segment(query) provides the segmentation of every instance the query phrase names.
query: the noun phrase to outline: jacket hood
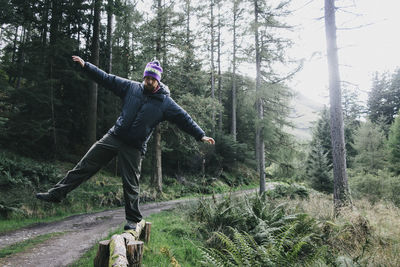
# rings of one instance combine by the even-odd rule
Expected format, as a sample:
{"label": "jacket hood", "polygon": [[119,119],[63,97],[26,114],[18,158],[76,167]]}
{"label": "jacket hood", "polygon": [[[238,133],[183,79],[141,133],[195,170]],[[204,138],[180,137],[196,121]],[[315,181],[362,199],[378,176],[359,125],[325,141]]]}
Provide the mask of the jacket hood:
{"label": "jacket hood", "polygon": [[160,88],[156,93],[160,94],[164,94],[169,96],[170,95],[170,91],[167,85],[166,85],[161,82],[160,83]]}

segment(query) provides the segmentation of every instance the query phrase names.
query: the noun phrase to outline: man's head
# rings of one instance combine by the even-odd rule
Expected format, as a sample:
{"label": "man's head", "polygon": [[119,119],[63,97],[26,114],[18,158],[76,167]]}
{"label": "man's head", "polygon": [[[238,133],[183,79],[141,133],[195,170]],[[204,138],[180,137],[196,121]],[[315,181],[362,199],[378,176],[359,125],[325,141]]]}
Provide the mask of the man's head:
{"label": "man's head", "polygon": [[158,60],[154,60],[154,61],[147,63],[146,67],[145,68],[143,76],[145,90],[149,92],[154,92],[160,84],[161,76],[163,71],[159,61]]}

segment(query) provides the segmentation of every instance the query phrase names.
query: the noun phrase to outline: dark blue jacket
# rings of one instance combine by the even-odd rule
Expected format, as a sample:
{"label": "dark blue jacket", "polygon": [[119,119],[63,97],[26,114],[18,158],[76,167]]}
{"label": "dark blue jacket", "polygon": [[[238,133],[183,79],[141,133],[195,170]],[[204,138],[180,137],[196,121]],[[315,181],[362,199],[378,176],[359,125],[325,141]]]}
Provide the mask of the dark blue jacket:
{"label": "dark blue jacket", "polygon": [[204,131],[195,123],[186,111],[182,108],[170,97],[170,93],[168,87],[161,83],[160,88],[155,94],[146,94],[142,83],[137,82],[122,78],[114,75],[108,74],[90,63],[86,62],[84,68],[86,73],[99,84],[110,90],[122,99],[123,104],[121,113],[114,125],[108,132],[116,136],[126,143],[140,149],[143,155],[146,151],[147,143],[156,125],[162,121],[166,120],[176,124],[183,130],[199,140],[205,135]]}

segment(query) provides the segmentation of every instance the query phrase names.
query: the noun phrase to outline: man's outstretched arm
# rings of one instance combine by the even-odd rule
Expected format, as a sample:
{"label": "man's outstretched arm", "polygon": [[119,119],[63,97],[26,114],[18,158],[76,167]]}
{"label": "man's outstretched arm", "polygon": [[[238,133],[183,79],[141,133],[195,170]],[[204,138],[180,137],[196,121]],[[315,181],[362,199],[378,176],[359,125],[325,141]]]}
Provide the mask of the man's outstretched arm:
{"label": "man's outstretched arm", "polygon": [[123,98],[125,94],[127,90],[132,81],[113,75],[109,74],[105,72],[89,62],[85,62],[81,57],[73,55],[72,58],[73,61],[78,63],[84,70],[92,79],[106,88],[112,91],[117,95]]}
{"label": "man's outstretched arm", "polygon": [[205,133],[190,116],[185,110],[176,103],[173,99],[169,98],[170,100],[170,104],[165,112],[165,119],[175,124],[180,128],[194,137],[199,141],[213,145],[215,144],[215,140],[212,138],[205,135]]}

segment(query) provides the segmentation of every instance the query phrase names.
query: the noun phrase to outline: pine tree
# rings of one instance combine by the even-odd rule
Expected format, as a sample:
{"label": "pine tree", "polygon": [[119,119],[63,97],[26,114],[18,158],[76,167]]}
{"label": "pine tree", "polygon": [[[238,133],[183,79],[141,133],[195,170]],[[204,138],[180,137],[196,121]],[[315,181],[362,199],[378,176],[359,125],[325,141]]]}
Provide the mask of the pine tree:
{"label": "pine tree", "polygon": [[306,172],[307,176],[306,178],[314,189],[330,193],[334,192],[333,191],[332,160],[332,151],[330,133],[330,125],[329,112],[327,108],[324,108],[321,112],[320,117],[317,122],[314,129],[313,134],[312,140],[310,143],[310,150],[307,158],[306,165]]}
{"label": "pine tree", "polygon": [[341,92],[338,57],[337,50],[335,9],[334,0],[325,0],[325,26],[327,46],[327,53],[329,76],[330,104],[331,124],[332,157],[333,161],[334,185],[334,198],[335,212],[338,213],[340,209],[344,206],[352,205],[348,186],[348,182],[346,168],[346,156],[344,135],[343,116],[341,101]]}
{"label": "pine tree", "polygon": [[395,119],[394,122],[390,128],[387,146],[388,146],[389,156],[390,169],[397,175],[400,174],[400,168],[399,164],[400,156],[400,118],[399,113],[398,115]]}
{"label": "pine tree", "polygon": [[256,67],[255,106],[257,113],[256,131],[255,138],[256,148],[257,170],[259,174],[260,182],[260,192],[265,191],[265,174],[266,156],[268,161],[273,161],[275,156],[273,151],[279,145],[283,145],[280,141],[282,136],[286,134],[282,130],[283,126],[287,124],[284,118],[288,111],[288,100],[290,96],[289,90],[283,83],[286,77],[282,77],[275,72],[271,64],[279,62],[285,62],[285,49],[291,44],[286,38],[279,38],[271,33],[272,29],[286,29],[291,28],[278,19],[288,14],[287,9],[288,2],[279,3],[277,6],[271,6],[262,1],[253,0],[254,15],[253,27],[254,43],[252,50],[254,49],[254,60]]}
{"label": "pine tree", "polygon": [[386,161],[385,140],[386,142],[385,134],[379,125],[375,124],[370,121],[368,121],[361,124],[354,137],[354,147],[357,153],[354,160],[356,169],[360,169],[367,172],[371,172],[375,173],[378,169],[384,169],[386,165]]}
{"label": "pine tree", "polygon": [[[95,81],[91,81],[89,91],[88,115],[87,130],[87,142],[90,147],[96,140],[97,113],[97,106],[98,86]],[[100,11],[102,4],[102,0],[94,0],[94,8],[93,35],[91,45],[91,63],[99,67],[99,53],[100,53],[99,49],[100,43],[99,45],[100,39],[99,41],[100,35]]]}
{"label": "pine tree", "polygon": [[240,0],[234,0],[233,3],[232,15],[233,13],[232,26],[233,39],[232,50],[232,85],[231,106],[232,104],[231,113],[231,131],[230,131],[234,141],[238,140],[237,139],[237,79],[236,75],[237,65],[237,61],[238,39],[238,33],[239,23],[242,18],[243,13],[244,9],[240,6],[241,2]]}
{"label": "pine tree", "polygon": [[[263,109],[263,104],[262,100],[259,96],[261,88],[261,53],[260,49],[259,26],[259,18],[261,11],[259,5],[258,0],[254,0],[254,25],[255,51],[256,73],[256,97],[257,95],[256,103],[257,117],[259,121],[262,121],[264,116]],[[260,194],[265,192],[266,188],[265,175],[265,151],[264,153],[265,146],[263,136],[263,130],[260,124],[258,124],[256,130],[256,153],[257,165],[259,174],[260,186]]]}
{"label": "pine tree", "polygon": [[348,168],[352,168],[353,164],[353,160],[357,153],[353,145],[354,143],[354,136],[356,131],[360,125],[360,120],[361,116],[364,111],[364,109],[359,103],[358,95],[356,90],[351,90],[346,87],[343,88],[342,99],[344,125],[345,145],[346,149],[346,163]]}
{"label": "pine tree", "polygon": [[308,156],[306,173],[307,175],[307,180],[309,180],[312,187],[316,190],[328,193],[333,193],[333,184],[332,167],[329,163],[327,154],[324,150],[322,144],[316,141],[313,146]]}
{"label": "pine tree", "polygon": [[379,120],[384,120],[387,125],[391,125],[393,122],[396,115],[400,108],[400,68],[392,74],[386,73],[379,75],[377,72],[374,77],[373,82],[372,88],[368,96],[368,112],[370,120],[375,123]]}

